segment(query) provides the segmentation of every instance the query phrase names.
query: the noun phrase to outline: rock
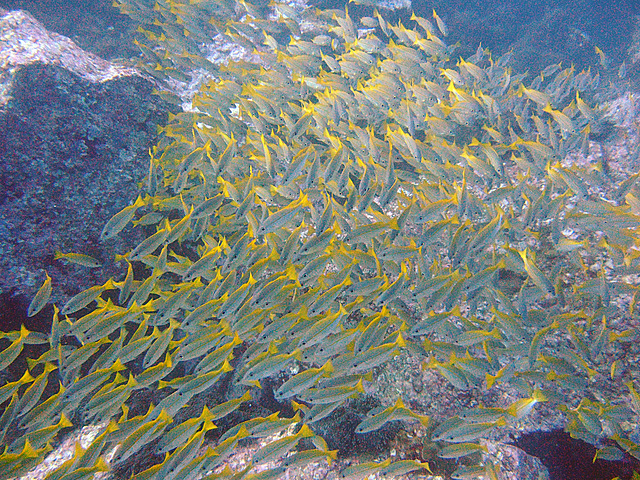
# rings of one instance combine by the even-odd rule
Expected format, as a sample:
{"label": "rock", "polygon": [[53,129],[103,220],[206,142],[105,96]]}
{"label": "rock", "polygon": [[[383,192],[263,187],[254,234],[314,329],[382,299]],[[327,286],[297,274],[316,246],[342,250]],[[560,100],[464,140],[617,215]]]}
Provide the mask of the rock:
{"label": "rock", "polygon": [[7,93],[11,88],[11,82],[19,66],[40,62],[49,65],[57,65],[77,74],[83,79],[94,83],[98,83],[122,77],[129,77],[138,74],[138,69],[117,65],[88,52],[84,51],[68,38],[54,32],[47,31],[45,27],[28,13],[22,10],[8,11],[0,9],[0,87],[0,105],[4,105],[8,99]]}
{"label": "rock", "polygon": [[[157,125],[165,123],[168,105],[151,94],[153,85],[132,68],[116,65],[84,51],[68,38],[49,32],[27,13],[20,11],[2,11],[0,19],[0,76],[4,86],[0,111],[0,190],[0,272],[0,294],[23,295],[25,306],[44,279],[44,269],[52,276],[55,302],[64,302],[65,298],[122,272],[122,266],[114,263],[114,253],[123,253],[143,237],[139,230],[134,237],[124,232],[117,238],[101,244],[98,239],[103,226],[110,217],[135,199],[149,164],[148,149],[155,137]],[[105,266],[92,269],[53,260],[55,250],[89,254],[99,259]]]}
{"label": "rock", "polygon": [[25,10],[50,32],[55,32],[71,39],[82,49],[95,54],[104,59],[109,60],[116,58],[137,58],[140,54],[139,48],[133,44],[133,39],[136,32],[137,24],[130,18],[121,14],[113,5],[111,0],[4,0],[0,3],[5,10]]}
{"label": "rock", "polygon": [[490,457],[497,459],[500,466],[500,478],[507,480],[548,480],[550,476],[548,471],[539,458],[530,455],[516,446],[499,443],[493,444],[488,441],[487,445]]}

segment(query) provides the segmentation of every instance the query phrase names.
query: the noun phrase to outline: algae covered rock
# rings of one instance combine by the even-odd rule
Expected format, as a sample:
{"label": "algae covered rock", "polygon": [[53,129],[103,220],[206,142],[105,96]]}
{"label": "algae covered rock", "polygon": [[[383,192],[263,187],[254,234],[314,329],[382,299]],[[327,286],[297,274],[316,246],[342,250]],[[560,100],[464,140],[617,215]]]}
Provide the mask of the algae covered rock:
{"label": "algae covered rock", "polygon": [[45,268],[68,293],[118,272],[111,264],[102,269],[88,269],[54,260],[54,251],[87,253],[98,257],[102,263],[111,263],[114,255],[101,247],[98,237],[106,220],[138,195],[138,185],[148,170],[147,150],[156,133],[156,125],[166,120],[167,106],[159,98],[151,96],[152,84],[140,76],[135,69],[112,64],[81,50],[69,39],[47,31],[25,11],[4,12],[0,20],[2,53],[3,105],[0,111],[0,151],[3,160],[0,165],[2,192],[0,240],[2,255],[2,275],[0,292],[31,296]]}

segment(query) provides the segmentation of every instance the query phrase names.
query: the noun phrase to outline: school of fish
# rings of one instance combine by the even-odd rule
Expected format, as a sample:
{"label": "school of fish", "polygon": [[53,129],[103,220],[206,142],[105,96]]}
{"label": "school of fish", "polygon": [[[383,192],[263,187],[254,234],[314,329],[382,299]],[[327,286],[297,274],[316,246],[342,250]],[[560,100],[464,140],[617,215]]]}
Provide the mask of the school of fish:
{"label": "school of fish", "polygon": [[[140,23],[136,42],[145,56],[147,73],[160,80],[188,82],[193,72],[206,70],[210,75],[192,100],[193,110],[171,116],[151,151],[145,194],[107,221],[101,239],[105,242],[133,226],[152,230],[143,242],[115,259],[127,265],[126,275],[82,291],[54,310],[50,335],[22,330],[3,334],[0,367],[5,369],[19,358],[25,344],[47,345],[46,354],[29,360],[24,376],[0,386],[1,479],[19,477],[43,461],[64,429],[103,421],[106,426],[86,449],[77,444],[73,457],[47,475],[47,480],[78,480],[121,467],[142,454],[158,461],[144,470],[124,470],[135,479],[276,479],[289,468],[338,458],[313,426],[362,393],[377,369],[401,355],[414,356],[460,391],[484,391],[504,385],[517,387],[522,398],[509,405],[476,407],[449,418],[411,409],[401,400],[370,412],[355,429],[362,436],[392,422],[423,425],[441,458],[456,459],[487,451],[481,439],[522,420],[544,401],[562,410],[570,434],[598,446],[597,458],[617,459],[640,453],[629,434],[640,413],[640,388],[617,351],[637,338],[636,331],[618,329],[621,318],[637,317],[638,286],[629,279],[639,273],[640,173],[624,180],[604,162],[583,166],[563,163],[568,151],[589,152],[590,135],[605,129],[605,119],[593,100],[601,75],[553,64],[537,75],[512,72],[508,54],[496,59],[484,48],[463,59],[446,39],[449,30],[437,13],[391,24],[378,12],[354,20],[348,10],[313,10],[276,2],[255,4],[239,0],[115,0],[114,5]],[[276,401],[293,406],[296,415],[288,419],[278,412],[236,424],[211,441],[216,423],[255,398],[257,389],[270,385]],[[377,472],[383,479],[429,469],[428,459],[388,460],[356,464],[340,471],[339,479],[360,479]],[[206,404],[199,415],[181,422],[174,420],[193,399],[230,380],[237,395],[220,404]],[[215,64],[206,58],[205,45],[218,35],[246,49],[251,59]],[[247,468],[234,472],[225,462],[236,446],[283,432],[257,450]],[[487,459],[476,466],[461,465],[451,478],[497,478],[497,465]],[[140,389],[161,391],[143,415],[129,416],[128,399]],[[55,282],[47,275],[27,311],[31,317],[48,305]],[[84,254],[57,252],[55,258],[92,268],[101,262]],[[627,381],[628,396],[608,399],[602,384]],[[578,405],[565,402],[567,390],[583,398]],[[253,468],[269,462],[279,466],[257,473]],[[42,398],[47,385],[58,386],[56,394]],[[182,102],[167,90],[159,92],[166,100]],[[302,440],[313,449],[296,449]],[[105,455],[117,445],[113,459]]]}

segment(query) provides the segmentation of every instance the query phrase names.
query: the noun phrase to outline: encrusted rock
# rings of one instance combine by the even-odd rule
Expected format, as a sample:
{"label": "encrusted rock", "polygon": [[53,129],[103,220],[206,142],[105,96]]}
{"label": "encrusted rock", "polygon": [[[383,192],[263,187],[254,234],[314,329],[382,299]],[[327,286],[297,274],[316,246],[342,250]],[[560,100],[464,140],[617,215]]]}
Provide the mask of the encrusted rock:
{"label": "encrusted rock", "polygon": [[98,83],[139,74],[138,69],[114,64],[83,50],[67,37],[48,30],[27,12],[21,10],[9,11],[0,9],[0,105],[7,103],[11,82],[18,68],[24,65],[40,62],[50,65],[57,65],[78,75],[83,79],[94,83]]}
{"label": "encrusted rock", "polygon": [[[157,125],[166,121],[167,105],[151,94],[153,85],[131,68],[116,65],[84,51],[67,38],[48,31],[27,13],[22,11],[2,11],[0,19],[0,78],[5,80],[4,103],[0,110],[0,188],[2,193],[0,207],[0,294],[22,294],[26,302],[44,280],[44,269],[53,279],[56,295],[73,295],[120,272],[120,266],[114,263],[114,253],[124,253],[136,238],[121,236],[104,244],[98,242],[102,227],[111,216],[135,199],[149,165],[148,149],[156,135]],[[93,270],[52,259],[56,250],[89,254],[99,259],[105,267]]]}

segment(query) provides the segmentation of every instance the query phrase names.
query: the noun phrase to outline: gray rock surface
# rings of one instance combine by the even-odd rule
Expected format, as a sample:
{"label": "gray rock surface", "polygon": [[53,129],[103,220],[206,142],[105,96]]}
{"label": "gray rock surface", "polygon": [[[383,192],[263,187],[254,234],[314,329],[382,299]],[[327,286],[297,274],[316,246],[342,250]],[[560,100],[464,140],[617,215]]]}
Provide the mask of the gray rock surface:
{"label": "gray rock surface", "polygon": [[[0,291],[4,297],[22,295],[27,303],[43,281],[45,269],[53,279],[55,301],[59,302],[83,289],[102,282],[121,271],[121,265],[114,263],[114,253],[122,253],[136,241],[125,233],[102,245],[98,239],[104,223],[115,213],[135,199],[140,182],[148,170],[148,148],[153,144],[157,126],[166,120],[167,105],[151,93],[154,86],[131,68],[116,65],[84,51],[66,37],[49,32],[26,12],[5,12],[0,17],[0,78],[4,79],[5,102],[0,111]],[[55,250],[89,254],[99,259],[105,267],[90,269],[53,259]]]}

